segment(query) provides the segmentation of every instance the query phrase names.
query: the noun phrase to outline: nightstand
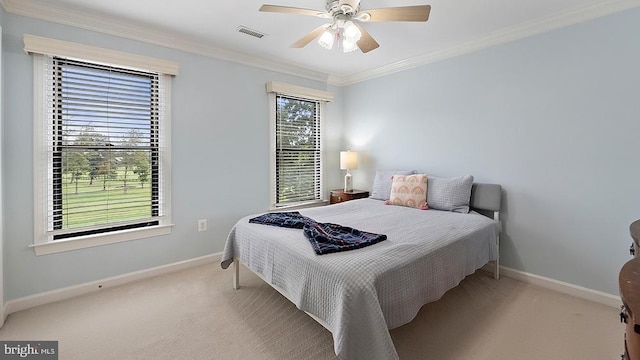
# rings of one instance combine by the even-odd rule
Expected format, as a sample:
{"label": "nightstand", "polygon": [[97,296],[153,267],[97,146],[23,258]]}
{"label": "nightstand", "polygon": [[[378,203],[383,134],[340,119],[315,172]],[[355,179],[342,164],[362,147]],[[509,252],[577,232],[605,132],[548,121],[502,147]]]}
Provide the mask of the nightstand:
{"label": "nightstand", "polygon": [[369,197],[369,192],[362,190],[355,190],[345,192],[343,189],[338,189],[334,190],[331,190],[330,195],[330,204],[334,204],[351,200]]}

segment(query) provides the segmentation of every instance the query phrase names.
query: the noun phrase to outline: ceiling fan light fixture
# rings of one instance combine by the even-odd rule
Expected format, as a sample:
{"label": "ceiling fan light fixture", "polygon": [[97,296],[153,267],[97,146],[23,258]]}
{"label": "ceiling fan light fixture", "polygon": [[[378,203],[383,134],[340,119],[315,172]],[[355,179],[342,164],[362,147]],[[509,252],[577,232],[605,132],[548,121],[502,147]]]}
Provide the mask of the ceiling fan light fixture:
{"label": "ceiling fan light fixture", "polygon": [[319,45],[326,49],[330,50],[333,46],[334,40],[334,34],[328,28],[320,37],[318,41]]}
{"label": "ceiling fan light fixture", "polygon": [[262,5],[258,11],[265,12],[290,13],[332,19],[332,23],[319,26],[290,46],[294,48],[302,48],[315,39],[325,49],[331,49],[337,40],[338,48],[342,47],[345,53],[359,49],[365,54],[380,47],[380,45],[359,22],[426,22],[429,18],[431,5],[419,5],[388,7],[367,10],[360,12],[360,0],[326,0],[325,11],[321,11],[287,6],[271,5]]}
{"label": "ceiling fan light fixture", "polygon": [[348,21],[344,24],[343,33],[344,39],[354,43],[355,43],[360,40],[362,34],[358,27],[354,25],[352,21]]}
{"label": "ceiling fan light fixture", "polygon": [[349,40],[345,38],[342,43],[343,52],[348,53],[348,52],[352,52],[359,49],[356,42],[349,41]]}

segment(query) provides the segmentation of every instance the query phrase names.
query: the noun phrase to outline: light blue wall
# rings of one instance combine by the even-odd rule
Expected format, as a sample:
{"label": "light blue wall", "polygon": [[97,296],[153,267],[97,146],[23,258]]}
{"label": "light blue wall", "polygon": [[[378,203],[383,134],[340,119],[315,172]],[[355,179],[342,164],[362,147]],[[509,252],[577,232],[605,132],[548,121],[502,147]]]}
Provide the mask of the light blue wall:
{"label": "light blue wall", "polygon": [[369,188],[375,169],[412,168],[437,176],[475,175],[477,181],[503,184],[505,192],[501,255],[504,266],[613,294],[618,294],[617,276],[620,268],[629,258],[629,224],[640,217],[640,168],[639,164],[640,104],[640,10],[636,9],[532,37],[464,56],[352,85],[344,89],[345,145],[363,153],[363,163],[354,177],[356,186]]}
{"label": "light blue wall", "polygon": [[[1,38],[0,40],[0,327],[4,322],[4,210],[3,205],[4,201],[3,198],[3,175],[4,173],[3,168],[2,153],[3,143],[2,139],[4,135],[4,125],[3,95],[3,86],[4,82],[3,78],[4,72],[2,64],[3,50],[2,52]],[[4,20],[4,9],[0,8],[0,36],[2,36],[2,27]]]}
{"label": "light blue wall", "polygon": [[[241,216],[266,211],[269,205],[269,114],[265,83],[272,80],[332,91],[337,100],[327,106],[326,122],[327,188],[339,186],[341,176],[337,163],[342,127],[341,88],[329,87],[325,84],[250,67],[106,35],[5,13],[3,21],[4,78],[5,92],[4,144],[5,228],[5,299],[10,300],[42,292],[210,254],[222,251],[228,231]],[[173,81],[172,158],[172,208],[174,228],[171,235],[37,257],[29,246],[33,240],[33,133],[32,58],[23,51],[22,35],[26,33],[177,61],[181,72]],[[208,219],[209,231],[197,232],[197,219]]]}

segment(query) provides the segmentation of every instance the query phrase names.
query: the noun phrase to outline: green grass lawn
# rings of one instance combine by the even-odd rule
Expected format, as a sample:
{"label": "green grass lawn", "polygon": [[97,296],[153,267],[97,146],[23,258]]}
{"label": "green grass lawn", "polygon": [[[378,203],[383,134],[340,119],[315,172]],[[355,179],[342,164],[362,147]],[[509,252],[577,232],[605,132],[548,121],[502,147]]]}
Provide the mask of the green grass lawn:
{"label": "green grass lawn", "polygon": [[78,228],[86,226],[103,224],[107,223],[147,218],[151,217],[151,187],[149,183],[145,183],[143,188],[135,175],[129,177],[132,179],[127,181],[127,191],[124,190],[124,184],[122,180],[107,180],[105,191],[102,179],[96,178],[91,185],[89,179],[79,179],[76,194],[76,183],[69,183],[70,177],[65,173],[63,187],[63,228]]}

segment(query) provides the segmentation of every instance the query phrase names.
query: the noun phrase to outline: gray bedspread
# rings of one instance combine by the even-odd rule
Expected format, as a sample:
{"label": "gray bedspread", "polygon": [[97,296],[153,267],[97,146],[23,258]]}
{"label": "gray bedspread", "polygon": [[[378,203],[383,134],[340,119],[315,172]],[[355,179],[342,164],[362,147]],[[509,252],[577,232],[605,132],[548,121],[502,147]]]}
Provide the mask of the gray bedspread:
{"label": "gray bedspread", "polygon": [[438,299],[448,290],[458,285],[463,278],[497,257],[496,239],[499,233],[499,226],[496,221],[476,213],[464,214],[432,210],[420,210],[397,206],[386,205],[380,200],[360,199],[334,205],[301,210],[301,214],[320,222],[330,222],[388,236],[387,240],[362,249],[317,256],[299,229],[279,228],[247,223],[251,215],[239,220],[229,234],[222,257],[222,267],[227,268],[235,258],[264,277],[266,281],[283,289],[299,309],[306,311],[323,320],[332,332],[335,352],[341,359],[398,359],[397,354],[388,330],[410,322],[424,304]]}

